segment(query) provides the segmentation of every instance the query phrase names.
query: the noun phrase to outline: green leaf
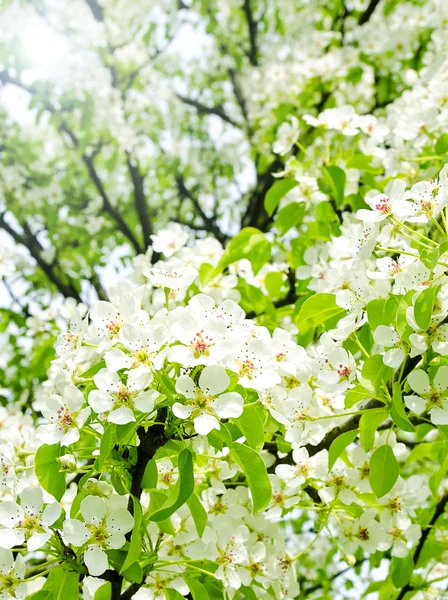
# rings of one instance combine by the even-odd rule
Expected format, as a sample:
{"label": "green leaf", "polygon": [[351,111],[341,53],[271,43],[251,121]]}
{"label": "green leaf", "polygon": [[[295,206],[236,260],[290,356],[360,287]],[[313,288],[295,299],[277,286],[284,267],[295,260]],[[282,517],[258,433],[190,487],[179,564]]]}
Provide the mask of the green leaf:
{"label": "green leaf", "polygon": [[48,591],[51,593],[54,600],[78,600],[79,595],[78,588],[80,574],[74,571],[70,571],[63,567],[58,567],[51,570],[41,591]]}
{"label": "green leaf", "polygon": [[282,179],[274,183],[268,191],[265,197],[264,204],[265,209],[268,215],[272,216],[276,209],[281,199],[292,189],[298,185],[297,181],[293,179]]}
{"label": "green leaf", "polygon": [[400,300],[400,296],[391,296],[386,299],[377,299],[370,301],[367,305],[367,314],[369,323],[374,330],[380,325],[384,325],[389,326],[394,321]]}
{"label": "green leaf", "polygon": [[105,429],[104,433],[101,439],[100,448],[100,452],[98,460],[98,470],[100,470],[104,463],[110,456],[112,450],[117,442],[116,425],[111,422]]}
{"label": "green leaf", "polygon": [[329,194],[334,198],[337,207],[342,207],[344,200],[344,195],[346,180],[346,174],[341,168],[334,166],[324,166],[323,169],[324,179],[325,183],[329,186],[330,190]]}
{"label": "green leaf", "polygon": [[368,452],[372,449],[374,442],[374,436],[378,427],[384,420],[388,418],[389,414],[387,410],[375,411],[377,410],[366,410],[361,417],[359,425],[360,433],[360,442],[363,449]]}
{"label": "green leaf", "polygon": [[430,249],[432,248],[422,248],[419,253],[421,262],[429,269],[432,271],[435,267],[439,259],[440,253],[440,248]]}
{"label": "green leaf", "polygon": [[46,491],[52,495],[59,501],[66,491],[66,483],[65,474],[60,471],[60,466],[57,459],[65,453],[58,444],[50,445],[44,444],[38,448],[35,457],[35,471],[38,481]]}
{"label": "green leaf", "polygon": [[101,369],[106,367],[106,365],[105,360],[102,360],[97,363],[85,371],[81,374],[79,376],[80,379],[90,379]]}
{"label": "green leaf", "polygon": [[255,515],[261,512],[270,504],[272,490],[270,481],[268,477],[265,464],[260,455],[254,450],[248,446],[235,442],[231,449],[231,456],[242,469],[245,475],[251,492],[254,510]]}
{"label": "green leaf", "polygon": [[360,430],[356,429],[354,430],[345,432],[337,437],[331,444],[329,449],[328,460],[328,470],[330,471],[337,460],[348,445],[357,437]]}
{"label": "green leaf", "polygon": [[173,588],[166,588],[164,591],[165,596],[166,600],[185,600],[184,597],[178,591]]}
{"label": "green leaf", "polygon": [[193,600],[209,600],[209,595],[206,589],[200,582],[195,579],[188,577],[184,576],[184,579],[190,591]]}
{"label": "green leaf", "polygon": [[410,421],[405,410],[400,383],[396,382],[393,385],[392,404],[390,410],[391,417],[398,427],[404,431],[411,432],[415,432],[415,428]]}
{"label": "green leaf", "polygon": [[320,293],[322,294],[316,294],[307,299],[301,306],[297,319],[297,325],[299,330],[304,329],[314,328],[331,319],[340,318],[345,315],[346,311],[337,305],[334,294]]}
{"label": "green leaf", "polygon": [[111,584],[110,582],[106,582],[106,583],[98,588],[95,594],[94,599],[95,600],[110,600],[111,596]]}
{"label": "green leaf", "polygon": [[396,588],[403,588],[410,581],[414,568],[414,562],[411,554],[409,554],[402,558],[392,557],[391,568],[390,567],[392,582]]}
{"label": "green leaf", "polygon": [[147,489],[156,488],[158,481],[158,472],[156,463],[154,459],[149,460],[145,469],[144,475],[142,481],[142,488]]}
{"label": "green leaf", "polygon": [[187,504],[189,508],[199,537],[201,538],[205,529],[207,522],[208,518],[207,513],[199,499],[196,494],[192,494],[188,500],[187,499]]}
{"label": "green leaf", "polygon": [[344,403],[346,408],[350,408],[359,402],[363,400],[372,398],[372,392],[359,385],[355,385],[355,387],[348,390],[345,399]]}
{"label": "green leaf", "polygon": [[431,286],[419,293],[414,305],[414,317],[416,322],[421,329],[425,331],[429,326],[438,292],[440,289],[440,285],[436,286]]}
{"label": "green leaf", "polygon": [[435,145],[435,148],[436,154],[441,155],[446,154],[448,151],[448,135],[447,133],[443,133],[438,139]]}
{"label": "green leaf", "polygon": [[142,511],[139,500],[131,495],[133,504],[134,524],[128,551],[126,558],[121,568],[120,573],[122,573],[127,570],[130,566],[138,560],[140,556],[142,545],[141,531]]}
{"label": "green leaf", "polygon": [[306,206],[305,203],[292,202],[282,208],[278,213],[275,221],[275,225],[279,236],[283,236],[285,234],[293,227],[298,225],[302,221],[305,211]]}
{"label": "green leaf", "polygon": [[384,364],[382,355],[377,354],[369,357],[364,363],[362,370],[362,379],[369,381],[372,385],[372,389],[374,389],[376,393],[379,393],[382,385],[390,380],[393,374],[393,369],[390,367]]}
{"label": "green leaf", "polygon": [[370,462],[370,470],[369,479],[371,487],[376,496],[380,498],[389,492],[393,487],[398,478],[400,470],[398,462],[391,447],[387,444],[377,448],[371,457]]}
{"label": "green leaf", "polygon": [[249,259],[252,265],[255,274],[260,270],[263,265],[270,261],[272,244],[260,230],[252,227],[248,227],[242,229],[237,235],[230,240],[220,261],[219,266],[221,270],[233,263],[243,258]]}
{"label": "green leaf", "polygon": [[191,451],[185,447],[179,454],[178,459],[178,464],[179,476],[175,486],[171,490],[164,505],[149,516],[150,520],[156,522],[165,521],[189,499],[193,492],[194,486],[193,460]]}
{"label": "green leaf", "polygon": [[238,426],[245,437],[248,445],[255,450],[261,450],[264,444],[264,428],[267,417],[267,412],[261,403],[257,403],[251,406],[245,406],[242,415],[236,419],[232,419]]}

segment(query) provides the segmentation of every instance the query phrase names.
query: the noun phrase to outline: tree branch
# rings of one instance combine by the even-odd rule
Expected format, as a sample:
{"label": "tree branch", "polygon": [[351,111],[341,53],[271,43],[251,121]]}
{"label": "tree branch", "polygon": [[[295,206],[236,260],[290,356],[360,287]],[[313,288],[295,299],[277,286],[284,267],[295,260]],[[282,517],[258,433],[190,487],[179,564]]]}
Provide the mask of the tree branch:
{"label": "tree branch", "polygon": [[86,2],[91,11],[94,18],[99,22],[103,22],[104,20],[104,12],[103,7],[99,4],[98,0],[86,0]]}
{"label": "tree branch", "polygon": [[180,94],[176,94],[177,98],[187,105],[191,106],[195,108],[198,114],[203,115],[214,115],[220,117],[224,121],[228,123],[237,128],[240,128],[241,126],[229,116],[221,106],[208,106],[198,101]]}
{"label": "tree branch", "polygon": [[214,220],[206,215],[199,202],[186,186],[182,175],[178,175],[176,178],[176,182],[178,190],[180,196],[191,201],[191,202],[199,214],[205,225],[207,231],[211,232],[222,244],[227,240],[227,236],[221,231]]}
{"label": "tree branch", "polygon": [[252,66],[257,67],[259,63],[258,60],[258,49],[257,42],[258,24],[255,20],[253,16],[250,0],[244,0],[242,8],[246,18],[248,28],[250,44],[250,50],[248,54],[249,61]]}
{"label": "tree branch", "polygon": [[370,0],[370,2],[366,10],[363,12],[358,21],[358,25],[362,25],[368,22],[370,19],[381,0]]}

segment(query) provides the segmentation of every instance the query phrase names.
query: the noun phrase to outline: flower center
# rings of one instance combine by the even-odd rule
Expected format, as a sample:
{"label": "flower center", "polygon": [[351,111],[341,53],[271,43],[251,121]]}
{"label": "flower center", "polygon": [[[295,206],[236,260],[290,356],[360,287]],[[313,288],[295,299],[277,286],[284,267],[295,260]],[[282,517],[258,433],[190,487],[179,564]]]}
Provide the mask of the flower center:
{"label": "flower center", "polygon": [[375,204],[375,209],[382,214],[390,214],[391,211],[389,203],[389,198],[386,196],[382,196],[377,202],[376,206]]}
{"label": "flower center", "polygon": [[208,336],[204,335],[203,331],[198,332],[190,342],[190,347],[192,348],[195,358],[199,358],[201,356],[210,356],[210,349],[214,344],[212,339]]}

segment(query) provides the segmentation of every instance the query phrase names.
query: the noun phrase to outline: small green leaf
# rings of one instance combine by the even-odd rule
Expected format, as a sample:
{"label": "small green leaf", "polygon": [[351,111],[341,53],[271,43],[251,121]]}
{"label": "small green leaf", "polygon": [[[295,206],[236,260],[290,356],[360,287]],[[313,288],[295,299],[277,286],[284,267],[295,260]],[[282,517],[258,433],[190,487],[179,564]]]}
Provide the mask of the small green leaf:
{"label": "small green leaf", "polygon": [[371,487],[376,496],[380,498],[386,494],[392,489],[398,478],[400,470],[398,462],[391,447],[387,444],[377,448],[371,457],[370,462],[370,470],[369,479]]}
{"label": "small green leaf", "polygon": [[384,420],[388,418],[389,414],[387,410],[383,410],[379,411],[375,410],[366,410],[361,417],[359,426],[360,432],[360,442],[363,449],[368,452],[373,448],[375,433],[378,427]]}
{"label": "small green leaf", "polygon": [[154,459],[151,459],[147,464],[142,481],[142,488],[147,489],[156,488],[158,481],[158,472],[156,463]]}
{"label": "small green leaf", "polygon": [[437,296],[440,289],[440,285],[436,286],[431,286],[419,293],[414,305],[414,317],[416,322],[421,329],[425,331],[429,327]]}
{"label": "small green leaf", "polygon": [[205,529],[206,524],[208,519],[207,513],[198,497],[193,493],[187,501],[187,504],[189,508],[199,537],[201,538]]}
{"label": "small green leaf", "polygon": [[435,267],[439,259],[440,254],[440,248],[430,249],[432,248],[422,248],[419,253],[421,262],[429,269],[432,271]]}
{"label": "small green leaf", "polygon": [[329,449],[328,460],[328,469],[330,472],[332,468],[336,461],[349,444],[354,441],[358,434],[360,430],[356,429],[354,430],[345,432],[337,437],[331,444]]}
{"label": "small green leaf", "polygon": [[209,595],[206,589],[198,580],[188,577],[184,576],[184,579],[190,591],[193,600],[209,600]]}
{"label": "small green leaf", "polygon": [[305,213],[305,203],[292,202],[283,207],[278,213],[275,221],[275,225],[279,236],[282,236],[288,232],[291,228],[297,226],[302,220]]}
{"label": "small green leaf", "polygon": [[231,456],[242,469],[245,475],[251,492],[254,510],[255,515],[261,512],[270,504],[272,490],[270,481],[267,474],[266,467],[260,455],[254,450],[248,446],[235,442],[232,447],[231,452]]}
{"label": "small green leaf", "polygon": [[74,571],[70,571],[63,567],[57,567],[50,572],[44,585],[41,591],[48,591],[51,593],[54,600],[78,600],[79,595],[78,588],[80,574]]}
{"label": "small green leaf", "polygon": [[111,422],[105,429],[104,433],[101,439],[100,448],[100,452],[98,460],[98,470],[100,470],[104,463],[110,456],[111,451],[117,442],[116,425]]}
{"label": "small green leaf", "polygon": [[232,263],[244,258],[250,259],[255,275],[260,270],[263,265],[270,261],[272,245],[264,233],[257,229],[252,227],[248,227],[243,229],[234,237],[229,242],[219,264],[219,268],[222,270]]}
{"label": "small green leaf", "polygon": [[46,491],[52,495],[59,501],[66,491],[66,485],[65,474],[60,471],[60,466],[57,460],[64,453],[59,444],[51,445],[44,444],[38,448],[35,457],[35,471],[38,481]]}
{"label": "small green leaf", "polygon": [[448,135],[447,133],[443,133],[438,139],[435,145],[435,150],[437,155],[443,155],[447,153],[448,151]]}
{"label": "small green leaf", "polygon": [[390,367],[384,364],[382,355],[377,354],[369,357],[364,363],[362,370],[362,379],[369,381],[376,393],[379,393],[382,385],[390,380],[393,374],[393,369]]}
{"label": "small green leaf", "polygon": [[401,387],[400,383],[396,382],[393,385],[392,404],[390,410],[391,417],[398,427],[404,431],[411,432],[415,432],[415,428],[410,421],[405,410],[404,404],[402,396]]}
{"label": "small green leaf", "polygon": [[241,431],[244,435],[249,446],[256,450],[261,450],[264,444],[264,427],[267,417],[267,412],[261,403],[257,403],[251,406],[245,406],[241,416],[233,420],[238,426]]}
{"label": "small green leaf", "polygon": [[402,558],[392,557],[391,568],[390,567],[392,582],[396,588],[403,588],[410,581],[414,568],[414,562],[411,554],[409,554]]}
{"label": "small green leaf", "polygon": [[179,454],[178,459],[178,464],[179,476],[175,486],[171,490],[163,506],[150,515],[150,520],[158,522],[166,520],[188,500],[192,494],[194,489],[194,483],[193,462],[192,453],[188,448],[184,448]]}
{"label": "small green leaf", "polygon": [[400,300],[400,296],[391,296],[386,299],[377,299],[370,301],[367,305],[367,314],[369,323],[372,328],[375,329],[380,325],[384,325],[389,326],[394,321]]}
{"label": "small green leaf", "polygon": [[336,304],[335,295],[333,294],[322,293],[311,296],[303,303],[297,318],[297,325],[299,330],[304,329],[314,328],[331,319],[341,318],[346,314],[345,310]]}
{"label": "small green leaf", "polygon": [[184,596],[181,595],[178,591],[173,588],[165,588],[164,592],[166,600],[185,600]]}
{"label": "small green leaf", "polygon": [[100,586],[95,593],[94,600],[110,600],[111,596],[111,584],[110,582],[106,582],[105,584]]}
{"label": "small green leaf", "polygon": [[131,495],[133,504],[134,524],[128,551],[126,558],[121,568],[120,573],[122,573],[127,570],[130,566],[138,560],[140,556],[142,545],[141,531],[142,511],[139,500]]}
{"label": "small green leaf", "polygon": [[292,189],[298,185],[297,181],[293,179],[282,179],[274,183],[268,191],[265,197],[264,203],[265,209],[268,215],[272,216],[276,209],[281,199]]}
{"label": "small green leaf", "polygon": [[344,195],[346,180],[346,175],[344,171],[340,168],[336,166],[332,165],[333,166],[323,166],[323,178],[325,182],[329,187],[330,191],[329,195],[334,198],[337,207],[342,207],[344,200]]}
{"label": "small green leaf", "polygon": [[372,392],[357,384],[355,387],[348,390],[345,399],[344,403],[346,408],[351,408],[360,401],[372,398]]}
{"label": "small green leaf", "polygon": [[80,379],[90,379],[101,369],[106,367],[106,363],[105,360],[102,360],[97,363],[85,371],[81,374],[79,376]]}

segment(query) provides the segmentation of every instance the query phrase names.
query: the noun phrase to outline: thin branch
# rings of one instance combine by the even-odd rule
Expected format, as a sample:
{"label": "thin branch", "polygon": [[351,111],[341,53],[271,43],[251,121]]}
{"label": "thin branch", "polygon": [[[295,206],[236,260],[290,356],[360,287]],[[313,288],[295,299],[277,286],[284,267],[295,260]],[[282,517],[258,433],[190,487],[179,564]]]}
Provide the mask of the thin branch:
{"label": "thin branch", "polygon": [[248,54],[249,61],[252,66],[257,67],[259,63],[258,60],[258,47],[257,42],[258,24],[255,20],[253,14],[250,0],[244,0],[243,4],[242,9],[245,15],[249,34],[250,46],[250,50]]}
{"label": "thin branch", "polygon": [[207,231],[211,232],[222,244],[227,240],[227,236],[220,230],[213,218],[208,217],[202,208],[198,200],[186,186],[182,175],[178,175],[176,178],[176,183],[180,196],[191,201],[203,221]]}
{"label": "thin branch", "polygon": [[361,15],[358,21],[358,25],[362,25],[368,22],[379,4],[381,0],[370,0],[370,2],[366,9]]}
{"label": "thin branch", "polygon": [[27,235],[23,235],[18,232],[6,221],[4,212],[0,216],[0,226],[13,238],[16,243],[26,247],[40,268],[63,296],[67,298],[71,297],[75,298],[78,302],[83,302],[78,292],[73,283],[66,283],[55,273],[54,266],[47,263],[42,257],[40,251],[40,246],[35,238]]}
{"label": "thin branch", "polygon": [[104,20],[104,12],[103,7],[99,4],[98,0],[86,0],[86,2],[91,11],[94,18],[99,22],[103,22]]}
{"label": "thin branch", "polygon": [[[418,561],[423,550],[425,544],[431,532],[439,517],[445,512],[445,508],[448,502],[448,492],[446,492],[436,506],[435,511],[428,525],[423,528],[421,536],[413,555],[414,566],[417,567]],[[414,589],[408,582],[401,590],[396,600],[403,600],[408,592]]]}
{"label": "thin branch", "polygon": [[217,116],[226,122],[237,128],[242,127],[228,115],[221,106],[208,106],[198,101],[180,94],[176,94],[177,98],[187,105],[195,108],[198,114],[203,115],[213,115]]}

